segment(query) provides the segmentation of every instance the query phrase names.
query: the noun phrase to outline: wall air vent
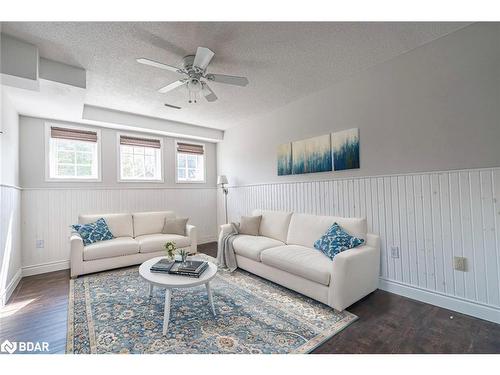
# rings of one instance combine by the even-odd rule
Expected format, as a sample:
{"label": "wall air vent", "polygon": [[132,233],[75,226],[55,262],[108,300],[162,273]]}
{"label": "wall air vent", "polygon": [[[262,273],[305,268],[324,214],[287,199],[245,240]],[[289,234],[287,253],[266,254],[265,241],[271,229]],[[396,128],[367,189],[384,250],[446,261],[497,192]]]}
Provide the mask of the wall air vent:
{"label": "wall air vent", "polygon": [[181,109],[181,107],[165,103],[164,105],[167,107],[169,107],[175,109]]}

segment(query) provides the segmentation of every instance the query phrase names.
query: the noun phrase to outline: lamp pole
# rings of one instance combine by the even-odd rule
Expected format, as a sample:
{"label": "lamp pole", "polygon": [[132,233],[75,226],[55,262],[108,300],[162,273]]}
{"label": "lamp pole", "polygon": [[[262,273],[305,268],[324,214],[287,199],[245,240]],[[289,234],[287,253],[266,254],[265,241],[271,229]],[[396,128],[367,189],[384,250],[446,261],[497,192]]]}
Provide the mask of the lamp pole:
{"label": "lamp pole", "polygon": [[221,185],[222,191],[224,195],[224,199],[225,217],[225,222],[227,225],[228,221],[228,209],[227,205],[228,185],[228,181],[227,176],[223,175],[219,175],[217,179],[217,185]]}
{"label": "lamp pole", "polygon": [[226,184],[222,184],[222,189],[224,194],[225,200],[225,222],[227,225],[228,221],[228,210],[227,205],[228,187],[227,188]]}

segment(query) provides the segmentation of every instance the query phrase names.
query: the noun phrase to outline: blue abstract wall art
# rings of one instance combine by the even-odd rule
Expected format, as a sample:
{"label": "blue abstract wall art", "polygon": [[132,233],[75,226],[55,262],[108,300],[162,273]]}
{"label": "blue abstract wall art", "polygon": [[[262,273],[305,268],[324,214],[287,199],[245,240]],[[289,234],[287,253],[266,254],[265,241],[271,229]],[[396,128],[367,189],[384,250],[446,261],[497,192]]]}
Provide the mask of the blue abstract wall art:
{"label": "blue abstract wall art", "polygon": [[332,133],[332,144],[333,166],[333,170],[335,171],[360,168],[359,147],[359,129],[356,128],[346,130]]}
{"label": "blue abstract wall art", "polygon": [[324,135],[303,140],[292,142],[292,174],[299,174],[319,172],[332,171],[332,163],[331,142],[330,135]]}
{"label": "blue abstract wall art", "polygon": [[285,143],[287,144],[282,144],[278,146],[277,155],[277,168],[278,176],[288,175],[292,174],[292,143]]}

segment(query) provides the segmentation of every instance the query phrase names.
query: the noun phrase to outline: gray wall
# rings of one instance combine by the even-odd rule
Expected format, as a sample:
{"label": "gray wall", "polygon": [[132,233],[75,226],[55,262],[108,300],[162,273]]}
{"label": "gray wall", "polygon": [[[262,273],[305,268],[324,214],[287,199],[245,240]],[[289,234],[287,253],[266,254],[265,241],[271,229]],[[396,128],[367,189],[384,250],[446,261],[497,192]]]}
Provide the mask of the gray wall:
{"label": "gray wall", "polygon": [[[220,174],[227,174],[231,184],[238,185],[273,182],[333,179],[331,178],[496,166],[500,165],[500,52],[500,23],[474,24],[365,71],[328,89],[289,104],[261,117],[245,122],[225,132],[224,141],[218,145],[218,169]],[[361,169],[341,172],[330,172],[291,176],[276,176],[276,149],[279,144],[354,127],[360,128],[360,147]]]}
{"label": "gray wall", "polygon": [[45,140],[44,125],[46,121],[58,123],[56,121],[20,116],[20,172],[20,183],[23,188],[36,188],[45,187],[49,188],[60,187],[83,187],[87,188],[96,187],[118,187],[122,188],[133,187],[214,187],[216,183],[216,145],[212,143],[205,143],[206,157],[206,183],[186,184],[175,184],[175,138],[163,137],[163,161],[164,183],[152,183],[118,182],[117,163],[117,130],[105,128],[101,128],[102,176],[102,182],[61,182],[45,181]]}
{"label": "gray wall", "polygon": [[19,186],[19,130],[18,128],[19,118],[18,114],[6,93],[3,93],[2,97],[1,120],[0,130],[4,133],[0,135],[1,139],[0,144],[1,165],[0,169],[1,173],[0,183],[8,185],[15,186]]}

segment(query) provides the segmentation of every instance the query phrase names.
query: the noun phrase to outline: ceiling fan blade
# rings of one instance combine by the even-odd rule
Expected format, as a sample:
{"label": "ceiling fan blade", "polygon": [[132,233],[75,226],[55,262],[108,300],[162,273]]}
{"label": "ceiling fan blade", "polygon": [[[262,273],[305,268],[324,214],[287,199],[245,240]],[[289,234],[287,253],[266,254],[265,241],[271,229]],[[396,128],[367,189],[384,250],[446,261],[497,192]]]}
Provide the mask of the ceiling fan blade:
{"label": "ceiling fan blade", "polygon": [[232,76],[219,74],[209,74],[205,76],[208,80],[220,83],[229,84],[239,86],[247,86],[249,82],[247,78],[245,77]]}
{"label": "ceiling fan blade", "polygon": [[178,80],[168,85],[163,87],[158,90],[161,93],[165,93],[173,90],[183,85],[185,85],[186,81],[184,80]]}
{"label": "ceiling fan blade", "polygon": [[165,64],[152,60],[145,58],[139,58],[135,60],[138,62],[138,63],[158,68],[175,72],[179,73],[183,73],[182,69],[172,66]]}
{"label": "ceiling fan blade", "polygon": [[197,50],[194,60],[193,65],[203,70],[205,70],[208,65],[215,54],[214,52],[207,48],[203,47],[198,47]]}
{"label": "ceiling fan blade", "polygon": [[216,95],[206,83],[204,85],[203,83],[203,88],[202,92],[208,102],[213,102],[217,100],[218,99]]}

